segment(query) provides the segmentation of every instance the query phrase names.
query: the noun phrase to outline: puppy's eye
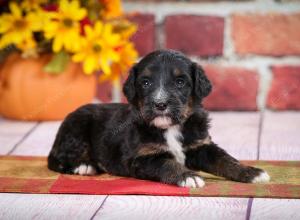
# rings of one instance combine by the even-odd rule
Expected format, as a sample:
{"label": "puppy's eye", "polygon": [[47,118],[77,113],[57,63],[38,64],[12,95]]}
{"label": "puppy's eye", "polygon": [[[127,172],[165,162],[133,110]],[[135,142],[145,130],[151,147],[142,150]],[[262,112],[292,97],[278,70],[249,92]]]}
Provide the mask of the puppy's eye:
{"label": "puppy's eye", "polygon": [[142,82],[142,87],[145,88],[149,88],[151,86],[151,82],[147,79],[143,79]]}
{"label": "puppy's eye", "polygon": [[177,79],[176,80],[176,85],[178,88],[182,88],[185,84],[185,83],[184,79],[180,78],[179,78]]}

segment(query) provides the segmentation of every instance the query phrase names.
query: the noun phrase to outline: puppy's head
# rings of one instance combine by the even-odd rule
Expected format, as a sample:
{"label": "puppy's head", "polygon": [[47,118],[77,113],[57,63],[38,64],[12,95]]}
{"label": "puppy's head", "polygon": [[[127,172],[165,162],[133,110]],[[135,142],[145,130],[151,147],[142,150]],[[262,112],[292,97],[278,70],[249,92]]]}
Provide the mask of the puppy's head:
{"label": "puppy's head", "polygon": [[205,75],[203,70],[200,66],[193,62],[181,53],[170,50],[159,50],[151,53],[146,56],[132,68],[123,89],[124,93],[128,100],[128,102],[137,107],[146,122],[160,128],[165,129],[173,125],[182,123],[191,113],[194,105],[199,105],[204,97],[205,97],[211,92],[211,84]]}

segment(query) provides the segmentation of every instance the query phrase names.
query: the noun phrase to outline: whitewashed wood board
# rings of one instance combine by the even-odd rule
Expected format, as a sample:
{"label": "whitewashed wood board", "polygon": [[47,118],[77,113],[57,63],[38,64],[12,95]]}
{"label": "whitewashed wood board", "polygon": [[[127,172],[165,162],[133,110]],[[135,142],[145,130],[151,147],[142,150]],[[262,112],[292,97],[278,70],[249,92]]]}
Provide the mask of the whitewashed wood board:
{"label": "whitewashed wood board", "polygon": [[4,155],[10,152],[23,138],[23,137],[35,127],[37,123],[35,122],[26,122],[10,120],[2,118],[1,117],[0,126],[0,154]]}
{"label": "whitewashed wood board", "polygon": [[109,196],[101,208],[95,216],[95,219],[116,220],[122,219],[139,220],[160,220],[173,219],[171,220],[182,219],[186,220],[207,219],[213,219],[232,220],[245,219],[248,199],[246,198],[225,198],[203,197],[178,197],[156,196]]}
{"label": "whitewashed wood board", "polygon": [[24,220],[29,219],[84,219],[90,219],[99,208],[103,202],[106,196],[82,195],[60,195],[38,194],[14,194],[2,193],[0,196],[0,219],[3,220],[20,219]]}
{"label": "whitewashed wood board", "polygon": [[260,114],[257,112],[214,112],[210,113],[211,119],[211,126],[210,133],[214,142],[224,149],[230,154],[238,159],[251,160],[255,160],[257,157],[258,135],[259,131],[259,124]]}
{"label": "whitewashed wood board", "polygon": [[59,127],[61,123],[61,121],[56,121],[54,122],[44,122],[40,123],[34,131],[21,143],[18,146],[12,153],[12,155],[24,155],[43,156],[47,156],[50,150],[55,139],[56,134]]}
{"label": "whitewashed wood board", "polygon": [[250,218],[252,220],[296,220],[300,219],[300,214],[299,210],[300,206],[300,199],[271,199],[255,198],[252,204],[252,208]]}
{"label": "whitewashed wood board", "polygon": [[300,160],[300,112],[274,112],[268,111],[264,113],[264,117],[261,136],[260,151],[260,159],[265,160]]}

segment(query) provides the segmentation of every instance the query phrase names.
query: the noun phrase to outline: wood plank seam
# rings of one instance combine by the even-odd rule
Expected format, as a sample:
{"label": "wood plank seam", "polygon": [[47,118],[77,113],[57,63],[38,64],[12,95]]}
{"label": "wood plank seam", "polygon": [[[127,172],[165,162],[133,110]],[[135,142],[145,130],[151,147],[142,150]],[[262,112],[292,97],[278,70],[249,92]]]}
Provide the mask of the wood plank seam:
{"label": "wood plank seam", "polygon": [[98,209],[97,208],[95,212],[90,219],[91,220],[93,220],[95,217],[97,213],[101,211],[101,209],[109,196],[110,195],[106,195],[106,196],[101,204]]}
{"label": "wood plank seam", "polygon": [[[259,160],[260,156],[260,147],[261,143],[262,131],[264,120],[264,111],[263,109],[260,113],[258,129],[257,144],[257,155],[256,159]],[[247,206],[246,216],[246,220],[250,220],[251,213],[252,209],[253,201],[254,199],[253,198],[249,198]]]}
{"label": "wood plank seam", "polygon": [[253,198],[249,198],[248,200],[246,214],[246,220],[250,220],[251,212],[252,208]]}
{"label": "wood plank seam", "polygon": [[36,130],[36,129],[40,124],[40,122],[36,122],[38,123],[35,125],[22,137],[13,147],[7,154],[7,155],[11,155],[23,141],[25,141],[26,138],[35,130]]}
{"label": "wood plank seam", "polygon": [[[258,133],[257,138],[257,146],[256,144],[257,152],[256,159],[259,160],[260,150],[261,138],[262,130],[264,119],[264,110],[262,110],[259,115]],[[246,220],[249,220],[251,215],[252,206],[253,202],[253,198],[249,198],[248,200],[246,214]]]}

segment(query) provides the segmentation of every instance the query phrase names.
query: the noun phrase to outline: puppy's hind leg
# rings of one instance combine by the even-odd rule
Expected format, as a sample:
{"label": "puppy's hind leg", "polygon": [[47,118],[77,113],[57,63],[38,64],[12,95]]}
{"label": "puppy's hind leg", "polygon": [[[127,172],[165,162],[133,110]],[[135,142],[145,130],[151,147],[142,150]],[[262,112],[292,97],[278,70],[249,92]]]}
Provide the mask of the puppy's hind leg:
{"label": "puppy's hind leg", "polygon": [[63,137],[63,140],[57,140],[54,145],[48,157],[48,168],[57,172],[65,173],[70,174],[89,175],[93,175],[97,173],[96,170],[92,164],[94,164],[90,161],[89,154],[89,144],[74,137],[73,142],[71,137],[67,135]]}
{"label": "puppy's hind leg", "polygon": [[74,120],[74,116],[71,116],[66,119],[61,126],[58,132],[54,143],[51,151],[48,157],[48,168],[57,172],[71,174],[88,175],[92,175],[96,174],[95,164],[92,161],[89,155],[90,153],[90,145],[88,136],[87,121],[82,121]]}

